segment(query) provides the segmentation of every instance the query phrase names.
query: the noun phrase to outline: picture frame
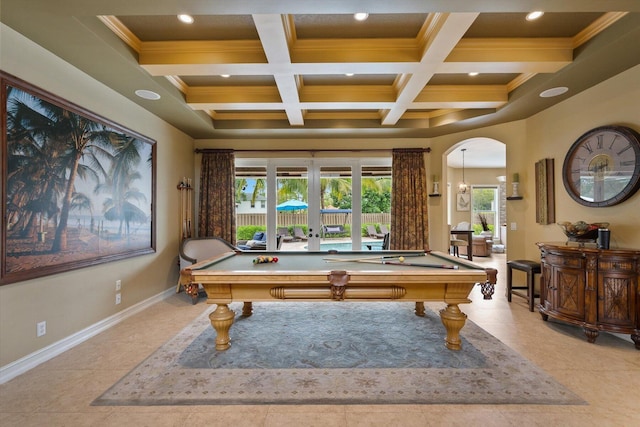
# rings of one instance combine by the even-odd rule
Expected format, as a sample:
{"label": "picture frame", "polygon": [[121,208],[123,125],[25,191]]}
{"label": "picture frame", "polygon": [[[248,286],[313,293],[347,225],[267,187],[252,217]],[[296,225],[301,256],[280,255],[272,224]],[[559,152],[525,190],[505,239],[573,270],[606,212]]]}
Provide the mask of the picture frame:
{"label": "picture frame", "polygon": [[470,204],[471,198],[471,197],[470,193],[457,193],[456,202],[456,210],[459,211],[470,211],[471,203]]}
{"label": "picture frame", "polygon": [[555,206],[554,183],[554,159],[550,158],[546,158],[535,163],[536,209],[536,223],[545,225],[555,223]]}
{"label": "picture frame", "polygon": [[155,252],[156,238],[155,204],[156,194],[156,141],[124,127],[0,70],[2,113],[2,163],[0,167],[2,206],[0,285],[21,281]]}

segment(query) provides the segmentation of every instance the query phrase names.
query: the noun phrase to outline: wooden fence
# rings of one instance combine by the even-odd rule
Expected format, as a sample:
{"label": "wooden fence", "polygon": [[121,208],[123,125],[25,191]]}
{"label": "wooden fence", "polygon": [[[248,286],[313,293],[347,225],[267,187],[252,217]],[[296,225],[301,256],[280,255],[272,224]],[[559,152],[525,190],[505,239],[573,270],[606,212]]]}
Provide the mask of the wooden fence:
{"label": "wooden fence", "polygon": [[[299,213],[277,212],[277,222],[278,226],[285,226],[304,225],[308,223],[307,217],[307,213]],[[253,225],[266,227],[266,214],[236,214],[236,227]],[[343,214],[325,214],[322,219],[324,225],[351,225],[352,216]],[[362,214],[362,224],[382,224],[389,225],[391,220],[390,213],[379,213],[377,214]]]}

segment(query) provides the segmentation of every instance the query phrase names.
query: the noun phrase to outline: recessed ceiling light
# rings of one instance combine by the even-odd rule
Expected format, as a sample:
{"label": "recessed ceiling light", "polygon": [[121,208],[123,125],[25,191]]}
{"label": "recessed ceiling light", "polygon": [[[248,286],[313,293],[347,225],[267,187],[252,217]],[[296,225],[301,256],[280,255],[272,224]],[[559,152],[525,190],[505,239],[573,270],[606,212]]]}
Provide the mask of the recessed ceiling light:
{"label": "recessed ceiling light", "polygon": [[354,73],[345,73],[345,76],[350,77],[354,76]]}
{"label": "recessed ceiling light", "polygon": [[544,15],[544,12],[540,11],[533,11],[535,12],[531,12],[526,16],[526,20],[531,21],[535,20],[539,18]]}
{"label": "recessed ceiling light", "polygon": [[187,24],[191,24],[194,22],[194,18],[192,16],[185,14],[181,14],[177,16],[180,21]]}
{"label": "recessed ceiling light", "polygon": [[220,77],[225,78],[230,78],[230,75],[228,74],[223,74],[221,75],[220,76]]}
{"label": "recessed ceiling light", "polygon": [[138,96],[144,99],[151,100],[157,100],[161,98],[161,97],[158,93],[148,90],[136,90],[135,93]]}
{"label": "recessed ceiling light", "polygon": [[476,76],[480,73],[476,72],[469,72],[468,75],[474,77],[472,76]]}
{"label": "recessed ceiling light", "polygon": [[545,98],[558,96],[563,94],[567,92],[569,88],[565,87],[554,87],[556,88],[551,88],[541,92],[539,96]]}
{"label": "recessed ceiling light", "polygon": [[355,13],[354,15],[354,19],[358,21],[363,21],[367,19],[369,15],[368,13]]}

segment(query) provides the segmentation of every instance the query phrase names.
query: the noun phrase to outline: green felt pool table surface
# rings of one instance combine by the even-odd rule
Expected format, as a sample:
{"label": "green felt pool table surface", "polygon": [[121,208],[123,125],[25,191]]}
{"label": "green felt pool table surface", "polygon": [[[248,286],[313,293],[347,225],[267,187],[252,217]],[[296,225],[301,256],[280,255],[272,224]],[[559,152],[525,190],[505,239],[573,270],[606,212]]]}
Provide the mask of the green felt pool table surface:
{"label": "green felt pool table surface", "polygon": [[[201,262],[192,269],[207,270],[264,274],[294,272],[325,272],[340,269],[356,272],[367,271],[385,272],[390,271],[406,272],[407,270],[426,269],[431,270],[430,265],[438,265],[432,269],[439,270],[444,266],[462,270],[485,270],[483,268],[461,259],[437,252],[426,253],[421,251],[386,251],[382,252],[364,251],[353,251],[333,253],[327,252],[272,252],[262,251],[258,252],[230,252],[214,259]],[[277,262],[257,264],[253,262],[259,256],[277,258]],[[404,256],[404,263],[398,260],[399,256]]]}

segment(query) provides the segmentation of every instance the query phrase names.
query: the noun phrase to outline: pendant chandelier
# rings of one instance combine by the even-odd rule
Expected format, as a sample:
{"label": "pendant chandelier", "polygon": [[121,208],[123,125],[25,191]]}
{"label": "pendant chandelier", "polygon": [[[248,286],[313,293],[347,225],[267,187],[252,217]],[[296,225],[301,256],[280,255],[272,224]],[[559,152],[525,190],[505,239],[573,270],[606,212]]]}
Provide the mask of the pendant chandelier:
{"label": "pendant chandelier", "polygon": [[465,154],[466,148],[462,148],[464,149],[461,149],[462,153],[462,183],[459,184],[459,193],[466,193],[468,187],[465,181]]}

